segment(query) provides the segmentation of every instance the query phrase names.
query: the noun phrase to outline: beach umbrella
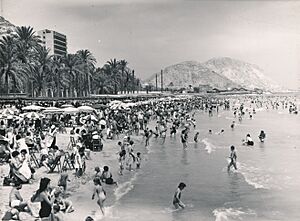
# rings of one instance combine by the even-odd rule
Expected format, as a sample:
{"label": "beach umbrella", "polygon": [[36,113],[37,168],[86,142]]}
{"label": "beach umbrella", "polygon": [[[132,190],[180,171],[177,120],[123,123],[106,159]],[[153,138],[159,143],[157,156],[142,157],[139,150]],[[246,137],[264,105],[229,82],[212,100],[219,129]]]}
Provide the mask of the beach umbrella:
{"label": "beach umbrella", "polygon": [[6,115],[6,116],[10,115],[14,115],[14,111],[13,110],[9,108],[6,108],[2,110],[1,113],[2,115]]}
{"label": "beach umbrella", "polygon": [[31,119],[35,119],[40,118],[40,115],[38,113],[34,112],[28,112],[30,113],[26,113],[25,116],[27,118]]}
{"label": "beach umbrella", "polygon": [[109,106],[113,106],[123,104],[123,102],[118,100],[113,100],[115,101],[111,101],[109,104]]}
{"label": "beach umbrella", "polygon": [[64,111],[62,109],[55,107],[47,107],[47,109],[46,107],[44,111],[43,109],[43,113],[61,113]]}
{"label": "beach umbrella", "polygon": [[79,109],[74,107],[66,107],[68,108],[64,108],[62,109],[63,113],[72,114],[80,112],[79,111]]}
{"label": "beach umbrella", "polygon": [[34,105],[28,105],[30,106],[23,107],[22,110],[31,111],[39,111],[43,109],[45,109],[45,108],[40,106]]}
{"label": "beach umbrella", "polygon": [[63,108],[72,107],[74,106],[70,104],[63,104],[61,107]]}
{"label": "beach umbrella", "polygon": [[93,115],[88,115],[82,118],[85,120],[99,121],[98,120],[94,115]]}
{"label": "beach umbrella", "polygon": [[79,109],[78,110],[81,112],[93,112],[95,109],[89,106],[81,106],[77,108]]}

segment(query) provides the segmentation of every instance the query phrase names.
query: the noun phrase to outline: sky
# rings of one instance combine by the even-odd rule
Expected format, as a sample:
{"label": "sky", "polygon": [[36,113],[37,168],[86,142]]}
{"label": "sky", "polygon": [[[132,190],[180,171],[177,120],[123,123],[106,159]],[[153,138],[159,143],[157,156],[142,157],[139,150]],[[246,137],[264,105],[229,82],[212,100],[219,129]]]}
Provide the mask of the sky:
{"label": "sky", "polygon": [[278,0],[187,0],[0,0],[2,16],[14,24],[20,26],[32,26],[37,31],[45,28],[60,32],[66,35],[68,40],[68,52],[73,53],[81,49],[87,49],[91,51],[97,60],[98,66],[102,66],[105,62],[112,58],[127,60],[130,68],[134,69],[137,76],[144,79],[166,67],[181,62],[191,60],[203,62],[216,57],[229,57],[257,65],[264,70],[264,74],[283,86],[293,89],[300,88],[300,1]]}

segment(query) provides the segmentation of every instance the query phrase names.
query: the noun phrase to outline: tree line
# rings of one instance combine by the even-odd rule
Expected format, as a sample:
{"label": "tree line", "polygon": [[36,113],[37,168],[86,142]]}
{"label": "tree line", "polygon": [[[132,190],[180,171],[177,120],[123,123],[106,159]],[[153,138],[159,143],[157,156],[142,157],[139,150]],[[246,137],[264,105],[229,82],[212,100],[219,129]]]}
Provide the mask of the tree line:
{"label": "tree line", "polygon": [[0,95],[6,95],[20,93],[26,94],[32,97],[85,97],[94,94],[117,94],[118,92],[127,93],[133,92],[139,89],[141,85],[140,80],[135,77],[134,70],[129,69],[127,60],[122,60],[112,59],[106,62],[103,67],[96,67],[96,60],[92,53],[88,50],[79,50],[74,54],[67,54],[64,56],[50,55],[49,50],[42,46],[40,38],[38,37],[32,27],[23,27],[16,27],[14,32],[4,36],[0,40]]}

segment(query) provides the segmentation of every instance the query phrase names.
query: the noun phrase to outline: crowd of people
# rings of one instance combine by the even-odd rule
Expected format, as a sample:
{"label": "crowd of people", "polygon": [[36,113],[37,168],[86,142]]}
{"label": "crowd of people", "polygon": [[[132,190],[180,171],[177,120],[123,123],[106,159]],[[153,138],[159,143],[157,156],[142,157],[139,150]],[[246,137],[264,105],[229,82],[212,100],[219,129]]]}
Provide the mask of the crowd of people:
{"label": "crowd of people", "polygon": [[[184,150],[188,148],[189,136],[197,144],[199,137],[199,131],[191,136],[191,127],[196,128],[195,114],[197,110],[204,110],[210,118],[221,109],[233,112],[233,116],[240,122],[248,115],[251,120],[256,113],[256,109],[263,108],[280,108],[289,109],[289,112],[297,114],[297,105],[287,98],[275,98],[263,100],[259,97],[247,97],[231,100],[225,97],[216,98],[212,97],[186,97],[188,98],[160,99],[140,103],[127,108],[117,108],[104,107],[92,113],[61,114],[52,114],[50,118],[45,119],[37,118],[13,118],[0,121],[0,157],[2,162],[10,165],[10,173],[4,178],[3,185],[12,185],[9,202],[11,216],[17,220],[20,211],[28,211],[32,216],[46,219],[50,217],[54,220],[63,220],[63,213],[68,213],[74,211],[72,202],[66,198],[67,184],[70,180],[68,170],[74,170],[75,177],[79,179],[86,173],[86,165],[91,158],[90,151],[100,151],[105,149],[105,142],[109,139],[118,140],[118,161],[119,175],[123,175],[125,170],[134,171],[141,169],[142,159],[142,153],[135,151],[135,142],[132,136],[142,136],[145,148],[149,148],[151,139],[156,139],[163,145],[168,134],[174,137],[180,130],[180,139]],[[118,185],[111,172],[109,166],[106,165],[102,168],[96,166],[93,181],[95,188],[91,199],[96,199],[100,209],[104,215],[104,203],[107,196],[103,185]],[[24,184],[30,184],[36,179],[35,172],[42,167],[49,173],[54,172],[56,168],[60,173],[58,185],[50,185],[51,180],[45,177],[40,180],[39,188],[30,199],[31,203],[22,198],[19,191]],[[57,142],[57,133],[66,133],[65,127],[69,127],[69,145],[65,147],[58,147]],[[180,200],[182,190],[186,187],[186,183],[180,183],[174,197],[173,203],[176,208],[184,208],[184,204]],[[233,167],[237,170],[237,154],[234,146],[230,146],[230,151],[228,171]],[[40,202],[39,214],[35,214],[29,205],[34,202]],[[242,142],[246,145],[253,146],[254,142],[249,133]],[[266,134],[262,129],[258,137],[262,143],[266,138]],[[243,106],[246,100],[252,104],[248,107]],[[235,120],[230,126],[233,131],[235,127]],[[20,107],[12,107],[19,111]],[[226,132],[222,129],[218,134]],[[208,133],[212,133],[211,128]]]}

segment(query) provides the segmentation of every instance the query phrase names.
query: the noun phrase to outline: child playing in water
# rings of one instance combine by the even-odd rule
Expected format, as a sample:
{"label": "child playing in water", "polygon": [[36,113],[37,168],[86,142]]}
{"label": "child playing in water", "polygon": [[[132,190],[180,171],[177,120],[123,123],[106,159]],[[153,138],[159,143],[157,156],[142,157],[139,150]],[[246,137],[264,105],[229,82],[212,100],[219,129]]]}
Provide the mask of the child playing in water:
{"label": "child playing in water", "polygon": [[258,137],[259,137],[260,141],[263,142],[264,142],[264,140],[266,137],[266,135],[264,131],[262,129],[261,131]]}
{"label": "child playing in water", "polygon": [[180,199],[181,198],[181,194],[182,190],[186,187],[186,184],[181,182],[178,186],[178,187],[174,195],[173,200],[173,204],[176,209],[180,208],[180,206],[183,210],[185,207],[185,206]]}
{"label": "child playing in water", "polygon": [[94,200],[96,194],[97,200],[97,204],[98,204],[103,215],[104,215],[104,202],[106,198],[106,193],[101,184],[101,182],[99,178],[95,178],[94,180],[94,184],[95,186],[94,191],[92,196],[92,200]]}
{"label": "child playing in water", "polygon": [[124,165],[125,161],[126,151],[124,150],[120,152],[119,153],[119,159],[118,157],[119,165],[119,174],[122,175],[123,175]]}
{"label": "child playing in water", "polygon": [[140,168],[141,158],[141,153],[139,152],[137,152],[136,161],[136,169],[139,169]]}
{"label": "child playing in water", "polygon": [[247,133],[246,140],[243,140],[243,144],[245,144],[249,146],[253,146],[254,144],[254,143],[249,133],[248,135]]}
{"label": "child playing in water", "polygon": [[229,155],[230,162],[228,166],[228,171],[229,173],[230,169],[232,165],[235,169],[236,170],[237,170],[236,161],[237,157],[235,149],[235,147],[233,145],[229,148],[231,149],[230,156]]}

